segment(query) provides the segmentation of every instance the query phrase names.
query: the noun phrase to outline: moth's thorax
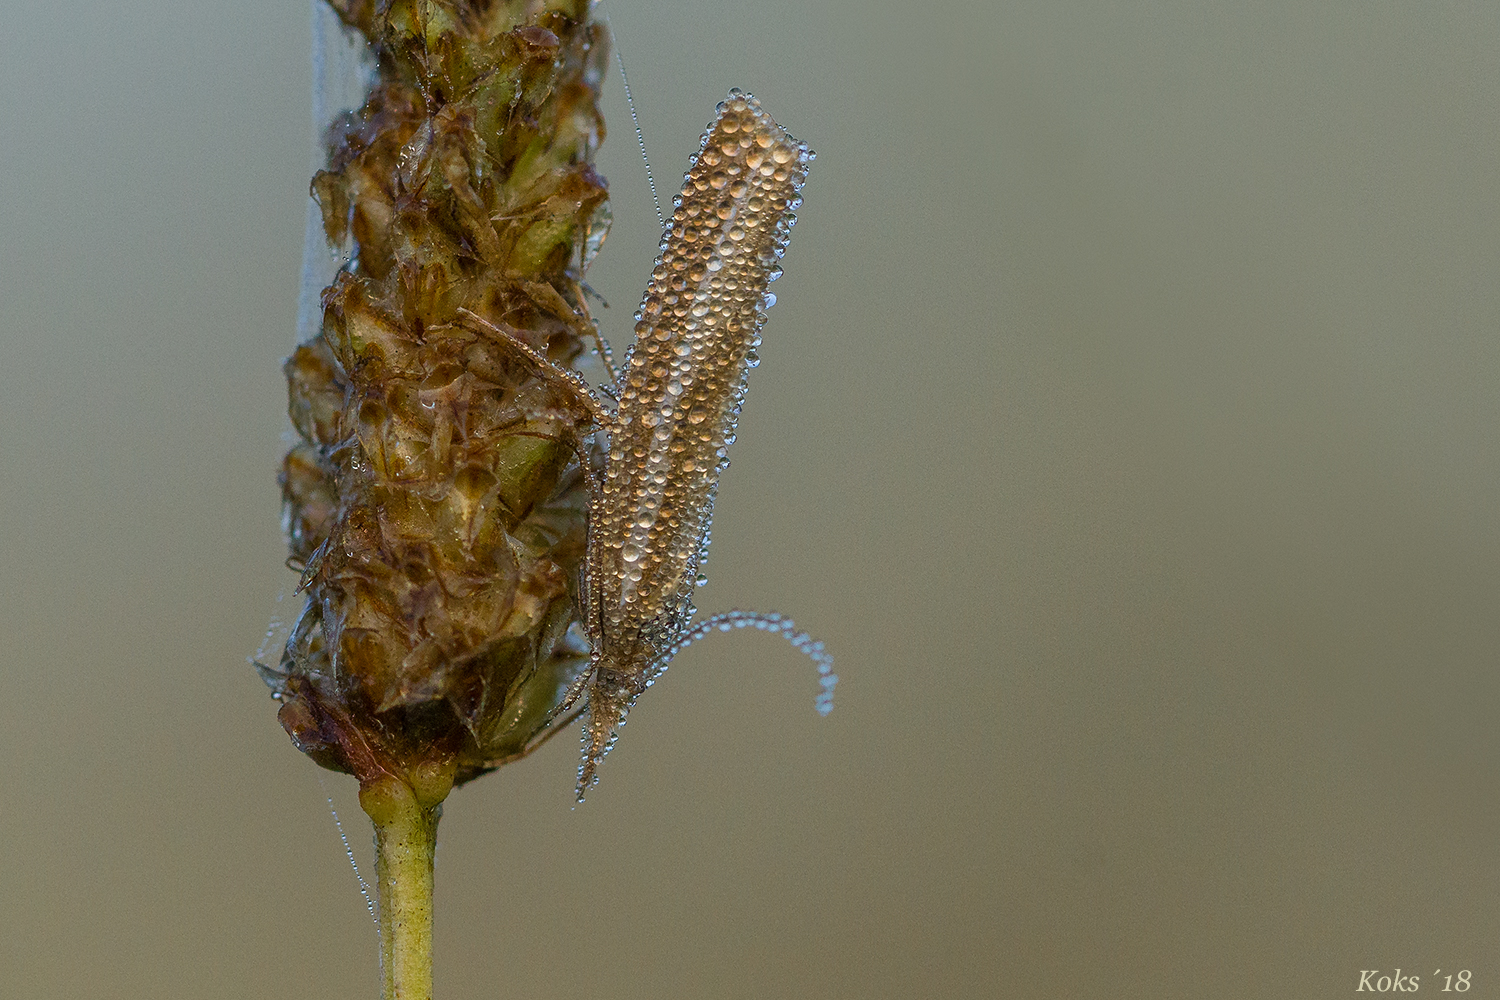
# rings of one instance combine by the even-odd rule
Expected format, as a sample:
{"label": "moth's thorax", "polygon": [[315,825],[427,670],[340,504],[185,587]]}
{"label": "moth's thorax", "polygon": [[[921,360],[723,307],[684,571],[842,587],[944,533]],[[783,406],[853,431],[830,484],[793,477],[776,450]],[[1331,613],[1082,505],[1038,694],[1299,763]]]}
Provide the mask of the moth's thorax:
{"label": "moth's thorax", "polygon": [[755,363],[765,311],[775,301],[766,288],[776,278],[811,153],[771,119],[753,98],[733,92],[719,109],[685,178],[639,313],[635,340],[621,374],[618,419],[611,428],[609,457],[592,535],[598,542],[590,568],[602,633],[630,644],[638,634],[654,646],[685,625],[712,516],[714,495],[743,398],[747,372]]}

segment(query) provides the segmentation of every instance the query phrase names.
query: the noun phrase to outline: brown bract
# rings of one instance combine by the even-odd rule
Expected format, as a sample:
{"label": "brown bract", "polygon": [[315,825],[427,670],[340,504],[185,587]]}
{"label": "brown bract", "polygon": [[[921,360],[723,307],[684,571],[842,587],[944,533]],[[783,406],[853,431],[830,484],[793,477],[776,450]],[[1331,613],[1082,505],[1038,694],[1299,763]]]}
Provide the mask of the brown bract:
{"label": "brown bract", "polygon": [[[556,364],[572,364],[594,333],[581,293],[582,272],[607,227],[606,187],[590,163],[604,130],[596,104],[605,50],[603,31],[587,21],[588,2],[334,2],[344,21],[370,41],[380,75],[364,106],[330,129],[328,167],[312,181],[331,243],[354,240],[355,260],[323,294],[323,335],[298,347],[286,365],[290,413],[300,440],[287,455],[281,473],[291,565],[301,570],[305,604],[279,665],[262,671],[283,703],[279,718],[298,746],[320,763],[370,781],[438,768],[462,781],[528,750],[554,720],[565,693],[587,664],[587,649],[574,632],[576,588],[585,547],[587,487],[575,456],[589,428],[571,400],[505,341],[512,336]],[[487,322],[463,322],[460,309]]]}

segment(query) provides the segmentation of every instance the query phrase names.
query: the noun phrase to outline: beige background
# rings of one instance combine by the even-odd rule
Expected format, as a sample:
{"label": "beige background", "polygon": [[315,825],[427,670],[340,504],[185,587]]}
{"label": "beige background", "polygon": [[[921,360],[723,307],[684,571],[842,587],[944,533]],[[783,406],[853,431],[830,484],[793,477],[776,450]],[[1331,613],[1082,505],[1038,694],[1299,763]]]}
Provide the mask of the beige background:
{"label": "beige background", "polygon": [[[1353,992],[1361,969],[1473,972],[1473,996],[1500,996],[1500,615],[1500,198],[1499,8],[1495,4],[931,2],[609,0],[660,184],[670,190],[716,100],[740,84],[819,152],[721,500],[703,609],[779,608],[828,641],[843,679],[831,718],[815,716],[813,668],[775,639],[744,632],[693,647],[641,703],[587,805],[572,810],[573,737],[452,797],[439,852],[437,986],[440,997],[1326,997]],[[293,751],[248,663],[287,588],[273,473],[285,424],[280,366],[294,329],[308,155],[308,13],[304,2],[6,2],[0,46],[0,997],[373,997],[375,936],[323,799],[332,791],[362,858],[369,838],[345,777],[325,777]],[[614,304],[604,322],[621,344],[658,235],[616,77],[603,168],[614,184],[618,224],[591,278]]]}

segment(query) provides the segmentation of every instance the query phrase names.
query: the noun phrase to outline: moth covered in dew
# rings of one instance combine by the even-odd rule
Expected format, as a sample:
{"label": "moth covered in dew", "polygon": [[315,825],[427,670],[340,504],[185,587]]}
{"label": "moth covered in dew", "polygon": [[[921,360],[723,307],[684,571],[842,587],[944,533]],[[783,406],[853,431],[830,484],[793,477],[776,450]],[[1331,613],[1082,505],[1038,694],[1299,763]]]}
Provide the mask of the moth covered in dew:
{"label": "moth covered in dew", "polygon": [[768,116],[754,97],[736,89],[719,105],[673,203],[652,275],[636,317],[635,338],[617,372],[601,350],[614,379],[604,392],[618,402],[612,410],[573,372],[556,365],[505,330],[466,310],[464,321],[506,341],[578,406],[581,426],[592,425],[603,461],[595,463],[581,440],[575,444],[589,482],[587,545],[581,572],[579,611],[591,649],[589,662],[557,709],[559,715],[586,696],[588,713],[577,789],[579,801],[598,780],[597,765],[613,745],[631,707],[682,649],[712,631],[751,627],[780,634],[815,662],[820,676],[819,713],[831,712],[836,676],[823,645],[796,629],[790,617],[732,610],[695,623],[693,597],[708,548],[715,496],[745,396],[748,370],[756,365],[766,311],[776,301],[768,286],[777,278],[813,153]]}

